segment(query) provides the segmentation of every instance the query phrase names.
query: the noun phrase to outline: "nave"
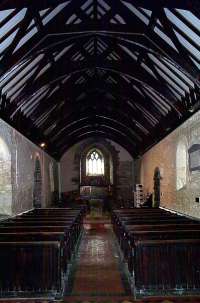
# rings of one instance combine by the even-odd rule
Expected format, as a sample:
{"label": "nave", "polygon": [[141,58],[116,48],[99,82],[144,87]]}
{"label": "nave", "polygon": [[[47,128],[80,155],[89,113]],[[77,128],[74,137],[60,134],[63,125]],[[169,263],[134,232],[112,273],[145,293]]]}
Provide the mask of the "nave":
{"label": "nave", "polygon": [[200,117],[200,0],[20,0],[0,0],[0,220],[0,300],[4,303],[38,302],[101,303],[149,302],[153,303],[199,302],[200,290]]}
{"label": "nave", "polygon": [[[198,221],[173,214],[161,209],[120,209],[112,210],[111,217],[103,216],[95,219],[86,213],[86,207],[76,209],[36,209],[14,218],[2,221],[0,225],[1,295],[0,301],[5,302],[49,303],[56,302],[74,303],[81,302],[119,303],[128,302],[149,303],[200,302],[200,298],[198,294],[199,280],[195,273],[198,268],[195,264],[194,258],[200,256],[199,248],[194,244],[199,242],[200,225]],[[61,249],[61,255],[56,257],[55,243],[63,239],[57,236],[64,234],[68,230],[68,238]],[[185,277],[179,272],[174,271],[177,276],[173,276],[173,267],[177,265],[169,259],[171,254],[175,257],[174,262],[178,262],[187,273]],[[143,251],[140,246],[146,246],[147,240],[158,247],[163,241],[166,249],[151,253],[152,247],[147,245]],[[167,294],[166,290],[169,286],[169,273],[171,273],[171,292],[175,281],[177,289],[173,289],[174,296]],[[59,270],[65,272],[63,282],[59,285],[59,274]],[[133,258],[132,249],[136,250],[135,255],[139,252],[138,258]],[[187,246],[181,248],[182,258],[178,246],[181,243]],[[157,275],[161,280],[162,287],[156,280]],[[169,272],[163,268],[166,264],[170,268]],[[59,258],[63,256],[62,262],[59,269]],[[193,267],[193,272],[188,270],[188,266]],[[12,268],[12,275],[6,272]],[[32,249],[38,244],[37,250]],[[137,264],[140,258],[145,258]],[[8,262],[12,263],[8,269]],[[23,267],[19,271],[19,264]],[[6,280],[2,284],[2,277]],[[179,289],[182,282],[183,289]],[[41,260],[39,264],[33,263]],[[189,254],[185,253],[188,248]],[[140,279],[144,282],[142,286]],[[156,273],[151,273],[155,269]],[[160,265],[160,274],[158,271]],[[140,288],[138,293],[138,284]]]}

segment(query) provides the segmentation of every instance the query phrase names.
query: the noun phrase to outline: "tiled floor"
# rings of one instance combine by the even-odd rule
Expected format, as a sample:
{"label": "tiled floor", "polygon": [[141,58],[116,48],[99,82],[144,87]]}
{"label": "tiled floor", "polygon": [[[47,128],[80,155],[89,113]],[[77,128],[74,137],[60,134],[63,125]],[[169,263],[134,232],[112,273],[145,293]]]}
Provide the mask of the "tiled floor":
{"label": "tiled floor", "polygon": [[70,288],[67,289],[67,295],[69,296],[86,298],[91,297],[105,297],[109,298],[114,297],[130,298],[131,294],[130,288],[128,286],[128,282],[121,266],[118,252],[114,242],[110,224],[102,223],[88,223],[85,226],[85,231],[81,243],[71,279]]}

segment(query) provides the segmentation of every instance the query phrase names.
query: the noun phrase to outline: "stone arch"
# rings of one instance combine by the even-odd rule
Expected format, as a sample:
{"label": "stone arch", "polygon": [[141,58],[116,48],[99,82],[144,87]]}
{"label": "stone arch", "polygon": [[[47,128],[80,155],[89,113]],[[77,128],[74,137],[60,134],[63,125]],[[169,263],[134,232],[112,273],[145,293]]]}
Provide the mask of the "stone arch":
{"label": "stone arch", "polygon": [[97,149],[103,154],[104,158],[104,170],[105,180],[107,184],[116,185],[117,183],[117,177],[114,173],[117,169],[119,163],[118,162],[118,153],[115,148],[111,144],[111,143],[103,139],[99,139],[93,138],[85,141],[80,147],[75,156],[75,160],[78,165],[79,163],[80,169],[80,183],[84,180],[82,180],[86,175],[86,157],[89,151],[96,148]]}
{"label": "stone arch", "polygon": [[156,167],[154,171],[154,197],[153,206],[155,207],[159,207],[160,205],[160,184],[161,186],[160,182],[162,178],[161,176],[159,167]]}
{"label": "stone arch", "polygon": [[[109,180],[107,179],[108,183],[110,184],[109,189],[112,193],[116,196],[118,181],[118,175],[117,173],[119,165],[119,153],[109,140],[108,142],[108,140],[101,138],[96,138],[92,137],[81,142],[78,146],[75,153],[74,160],[74,170],[78,172],[77,177],[73,179],[74,184],[78,184],[77,185],[81,184],[83,180],[82,177],[83,176],[85,176],[86,168],[85,163],[85,155],[86,157],[88,151],[92,148],[97,148],[103,153],[105,162],[105,174]],[[81,172],[83,172],[83,173],[81,176]]]}
{"label": "stone arch", "polygon": [[42,179],[41,166],[40,159],[37,157],[35,160],[34,180],[33,193],[33,206],[34,208],[38,208],[42,207],[42,201],[41,203],[42,197]]}
{"label": "stone arch", "polygon": [[50,162],[49,165],[49,175],[50,189],[51,193],[55,191],[55,187],[54,172],[54,167],[53,162]]}
{"label": "stone arch", "polygon": [[9,149],[7,145],[4,140],[0,137],[0,215],[11,215],[12,213],[12,189],[11,170],[11,154]]}

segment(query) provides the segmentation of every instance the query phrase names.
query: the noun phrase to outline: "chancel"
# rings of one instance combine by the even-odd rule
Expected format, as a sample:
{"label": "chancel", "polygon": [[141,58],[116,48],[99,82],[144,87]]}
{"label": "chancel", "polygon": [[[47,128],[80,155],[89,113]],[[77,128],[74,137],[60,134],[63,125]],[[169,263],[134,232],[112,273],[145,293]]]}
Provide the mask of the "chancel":
{"label": "chancel", "polygon": [[27,303],[61,302],[66,303],[129,303],[200,302],[200,94],[200,1],[194,0],[156,0],[28,0],[1,0],[0,5],[0,302]]}

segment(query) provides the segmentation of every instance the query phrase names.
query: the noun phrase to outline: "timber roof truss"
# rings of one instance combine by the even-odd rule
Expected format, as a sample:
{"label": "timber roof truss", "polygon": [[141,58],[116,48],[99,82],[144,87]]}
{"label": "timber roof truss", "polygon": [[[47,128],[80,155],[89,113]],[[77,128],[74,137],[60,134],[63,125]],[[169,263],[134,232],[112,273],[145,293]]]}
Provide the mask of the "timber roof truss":
{"label": "timber roof truss", "polygon": [[82,139],[93,136],[110,138],[124,146],[132,155],[137,156],[143,153],[186,119],[199,108],[200,92],[200,2],[196,1],[115,0],[75,0],[67,1],[55,0],[25,1],[3,0],[0,5],[0,116],[36,143],[46,142],[48,152],[57,159],[71,146]]}

